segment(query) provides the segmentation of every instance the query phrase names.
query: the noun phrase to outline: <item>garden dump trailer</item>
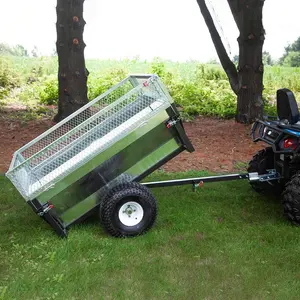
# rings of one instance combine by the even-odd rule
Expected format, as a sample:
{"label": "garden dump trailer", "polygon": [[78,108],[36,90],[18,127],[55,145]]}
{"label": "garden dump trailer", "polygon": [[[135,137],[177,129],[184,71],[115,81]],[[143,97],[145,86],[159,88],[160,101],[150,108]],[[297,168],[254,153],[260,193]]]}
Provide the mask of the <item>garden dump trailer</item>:
{"label": "garden dump trailer", "polygon": [[[107,232],[114,236],[135,236],[147,231],[154,223],[156,216],[156,202],[148,187],[167,186],[185,184],[199,185],[203,182],[240,179],[265,180],[256,174],[238,174],[138,184],[142,179],[184,150],[192,152],[194,148],[186,135],[178,112],[172,99],[157,75],[131,75],[32,141],[15,152],[9,169],[6,175],[35,212],[49,223],[61,237],[65,237],[71,224],[82,220],[98,209],[101,222]],[[278,175],[269,173],[265,175],[271,180]]]}

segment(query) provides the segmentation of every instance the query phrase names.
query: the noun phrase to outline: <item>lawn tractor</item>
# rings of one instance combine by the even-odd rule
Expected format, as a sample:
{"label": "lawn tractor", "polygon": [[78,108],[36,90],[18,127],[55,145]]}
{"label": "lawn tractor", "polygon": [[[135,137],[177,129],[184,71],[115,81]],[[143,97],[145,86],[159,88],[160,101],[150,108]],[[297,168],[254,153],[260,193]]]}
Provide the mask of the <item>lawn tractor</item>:
{"label": "lawn tractor", "polygon": [[252,128],[252,137],[255,142],[261,141],[271,145],[256,153],[249,164],[248,171],[260,174],[264,174],[268,173],[273,175],[277,180],[254,181],[250,182],[255,191],[271,195],[282,195],[282,201],[285,216],[296,225],[300,225],[300,132],[300,127],[298,106],[293,93],[287,89],[281,89],[277,91],[277,110],[278,118],[271,120],[266,119],[262,121],[256,121]]}
{"label": "lawn tractor", "polygon": [[183,151],[193,152],[194,149],[186,134],[176,106],[167,89],[157,75],[131,75],[54,126],[44,133],[15,152],[7,176],[33,210],[38,215],[51,225],[59,236],[66,237],[69,227],[95,213],[99,215],[101,224],[107,233],[116,237],[130,237],[142,234],[152,227],[157,215],[157,204],[150,188],[190,184],[194,189],[206,182],[212,182],[245,179],[249,180],[254,189],[259,192],[281,190],[288,181],[284,194],[284,205],[287,216],[293,221],[298,222],[298,182],[300,178],[297,174],[297,154],[299,150],[298,136],[300,135],[300,125],[297,125],[298,117],[297,105],[291,91],[283,90],[278,92],[279,121],[258,122],[254,124],[252,133],[255,141],[260,140],[269,143],[271,147],[259,152],[250,163],[249,173],[222,175],[151,182],[143,182],[144,178]]}

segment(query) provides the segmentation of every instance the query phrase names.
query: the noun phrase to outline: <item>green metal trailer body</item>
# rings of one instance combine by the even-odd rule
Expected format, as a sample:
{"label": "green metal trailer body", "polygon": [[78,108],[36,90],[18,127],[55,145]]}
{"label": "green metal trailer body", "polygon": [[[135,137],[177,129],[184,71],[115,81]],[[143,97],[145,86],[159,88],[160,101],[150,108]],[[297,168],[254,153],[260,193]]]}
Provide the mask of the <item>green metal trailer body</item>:
{"label": "green metal trailer body", "polygon": [[7,175],[31,207],[53,227],[60,236],[66,236],[66,230],[70,225],[83,219],[95,210],[109,191],[120,184],[128,182],[139,181],[181,152],[185,150],[192,152],[194,150],[185,133],[176,108],[172,99],[158,77],[155,74],[129,77],[70,116],[16,152]]}
{"label": "green metal trailer body", "polygon": [[[57,186],[43,193],[37,198],[41,203],[45,203],[49,200],[54,206],[58,215],[67,227],[77,220],[77,219],[96,207],[101,199],[101,189],[105,191],[123,180],[126,181],[140,180],[144,177],[148,170],[157,166],[158,162],[164,162],[166,158],[185,150],[182,143],[175,134],[163,124],[169,119],[167,112],[161,112],[148,122],[147,126],[140,127],[105,151],[101,153],[93,159],[57,184]],[[86,180],[82,174],[87,175]]]}

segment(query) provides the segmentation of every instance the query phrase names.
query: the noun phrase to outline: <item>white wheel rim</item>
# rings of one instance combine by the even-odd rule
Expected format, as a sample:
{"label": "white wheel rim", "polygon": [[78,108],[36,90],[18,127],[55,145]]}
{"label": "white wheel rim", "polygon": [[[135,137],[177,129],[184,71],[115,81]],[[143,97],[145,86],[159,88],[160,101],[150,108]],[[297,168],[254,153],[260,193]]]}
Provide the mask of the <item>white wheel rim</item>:
{"label": "white wheel rim", "polygon": [[120,222],[126,226],[134,226],[141,222],[141,219],[142,221],[144,215],[144,211],[142,207],[139,203],[132,201],[128,202],[127,201],[124,205],[123,204],[119,210],[119,214],[118,214]]}

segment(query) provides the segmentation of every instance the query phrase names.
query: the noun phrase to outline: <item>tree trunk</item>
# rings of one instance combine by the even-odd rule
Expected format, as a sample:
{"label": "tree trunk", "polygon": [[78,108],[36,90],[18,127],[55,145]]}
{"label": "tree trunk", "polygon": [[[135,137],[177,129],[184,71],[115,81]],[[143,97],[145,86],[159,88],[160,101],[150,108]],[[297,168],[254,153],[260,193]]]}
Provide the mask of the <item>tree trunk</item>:
{"label": "tree trunk", "polygon": [[[243,4],[243,6],[235,12],[235,19],[240,30],[240,35],[238,39],[239,47],[238,79],[240,88],[238,93],[237,102],[237,111],[236,120],[241,123],[249,123],[263,117],[263,103],[262,99],[263,83],[263,73],[264,69],[262,59],[262,53],[265,33],[262,22],[262,12],[264,2],[260,0],[253,0]],[[229,3],[234,2],[229,0]]]}
{"label": "tree trunk", "polygon": [[264,0],[227,0],[240,33],[238,40],[239,44],[239,63],[238,70],[235,69],[234,65],[230,60],[216,28],[212,18],[204,0],[197,0],[200,9],[211,35],[215,47],[221,63],[228,77],[232,89],[237,95],[237,107],[236,120],[241,123],[250,123],[258,118],[262,118],[263,112],[262,89],[263,91],[263,74],[262,51],[264,40],[264,30],[262,22],[262,12]]}
{"label": "tree trunk", "polygon": [[87,93],[87,82],[88,72],[85,65],[84,52],[85,45],[83,41],[83,34],[85,23],[83,16],[83,6],[84,0],[57,0],[57,22],[56,26],[57,32],[57,42],[56,46],[57,50],[59,66],[58,74],[59,90],[58,113],[54,119],[57,123],[77,110],[88,102]]}

